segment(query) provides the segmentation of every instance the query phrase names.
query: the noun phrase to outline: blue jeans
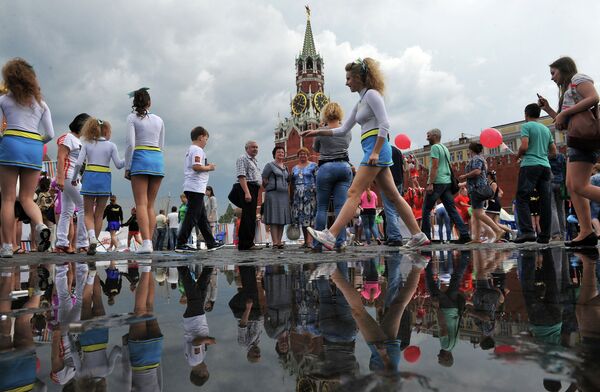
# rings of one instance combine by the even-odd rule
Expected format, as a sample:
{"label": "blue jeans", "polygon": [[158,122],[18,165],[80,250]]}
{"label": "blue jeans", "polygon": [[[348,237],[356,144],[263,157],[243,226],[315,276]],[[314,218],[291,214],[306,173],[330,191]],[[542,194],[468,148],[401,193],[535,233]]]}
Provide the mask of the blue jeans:
{"label": "blue jeans", "polygon": [[443,232],[444,226],[446,229],[447,241],[451,241],[452,227],[450,218],[445,208],[441,208],[436,210],[435,215],[436,213],[436,220],[438,224],[438,229],[439,239],[443,242]]}
{"label": "blue jeans", "polygon": [[[347,198],[347,193],[352,180],[352,172],[349,163],[341,161],[338,162],[333,162],[325,163],[319,167],[316,181],[317,191],[317,209],[315,223],[315,229],[322,230],[326,228],[329,202],[332,197],[335,216],[337,216],[341,210]],[[339,234],[336,241],[336,247],[342,246],[346,239],[346,231],[342,230]],[[313,240],[313,248],[321,248],[321,244]]]}
{"label": "blue jeans", "polygon": [[371,237],[379,238],[378,231],[377,227],[375,223],[375,215],[371,215],[361,214],[361,218],[363,227],[363,233],[367,244],[371,244]]}
{"label": "blue jeans", "polygon": [[[399,220],[399,215],[393,202],[386,197],[384,192],[381,192],[382,201],[384,206],[384,210],[386,221],[386,225],[385,232],[387,241],[398,241],[402,240],[400,229]],[[402,184],[396,186],[400,194],[402,191]]]}
{"label": "blue jeans", "polygon": [[175,249],[177,238],[178,228],[169,228],[169,234],[168,245],[168,249],[171,250]]}
{"label": "blue jeans", "polygon": [[463,237],[469,236],[468,228],[467,227],[458,213],[454,203],[454,198],[451,192],[451,184],[433,184],[433,192],[429,193],[426,193],[422,212],[422,226],[421,228],[422,232],[426,234],[429,239],[431,239],[431,223],[430,214],[437,200],[440,199],[444,206],[450,218],[460,232],[460,236]]}
{"label": "blue jeans", "polygon": [[[328,279],[321,277],[316,280],[316,286],[319,296],[319,319],[322,336],[330,342],[351,342],[355,340],[357,332],[357,328],[356,323],[352,315],[351,309],[346,299],[338,288],[332,289],[331,285]],[[348,273],[347,262],[337,262],[337,268],[347,281],[348,279]]]}

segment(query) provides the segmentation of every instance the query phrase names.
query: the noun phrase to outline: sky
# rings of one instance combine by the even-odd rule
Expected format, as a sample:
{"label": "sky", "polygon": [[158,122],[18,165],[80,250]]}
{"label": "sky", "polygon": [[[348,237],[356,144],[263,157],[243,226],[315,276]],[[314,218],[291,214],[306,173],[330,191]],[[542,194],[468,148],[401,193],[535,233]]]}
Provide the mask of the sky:
{"label": "sky", "polygon": [[[3,2],[0,17],[0,64],[14,57],[23,57],[34,65],[58,135],[65,132],[74,116],[84,111],[113,124],[113,139],[123,155],[125,150],[125,120],[132,107],[127,93],[143,86],[151,87],[152,112],[162,117],[166,127],[165,159],[167,173],[158,196],[163,208],[169,195],[176,205],[183,181],[183,162],[191,128],[202,124],[211,134],[206,154],[218,169],[209,176],[219,202],[220,213],[225,212],[227,195],[235,178],[235,159],[242,154],[245,141],[252,139],[260,143],[259,162],[261,167],[270,160],[278,117],[289,116],[291,96],[295,93],[294,60],[302,48],[306,19],[304,2],[289,0],[268,1],[134,0],[123,2],[55,0],[48,2],[23,0]],[[440,127],[445,141],[478,134],[484,128],[522,120],[523,108],[540,93],[556,106],[557,90],[550,78],[548,64],[564,54],[574,58],[580,70],[597,80],[600,76],[600,59],[592,49],[595,33],[590,21],[600,18],[600,3],[578,0],[566,3],[555,0],[470,0],[380,1],[333,0],[309,2],[316,48],[325,61],[325,93],[349,112],[358,98],[345,87],[344,65],[357,58],[372,57],[380,62],[386,78],[386,104],[393,136],[401,132],[410,136],[414,149],[424,145],[426,130]],[[128,207],[131,202],[131,187],[119,171],[113,171],[113,190]],[[352,142],[350,159],[357,162],[362,155],[358,136]],[[49,153],[55,157],[57,144],[50,142]]]}

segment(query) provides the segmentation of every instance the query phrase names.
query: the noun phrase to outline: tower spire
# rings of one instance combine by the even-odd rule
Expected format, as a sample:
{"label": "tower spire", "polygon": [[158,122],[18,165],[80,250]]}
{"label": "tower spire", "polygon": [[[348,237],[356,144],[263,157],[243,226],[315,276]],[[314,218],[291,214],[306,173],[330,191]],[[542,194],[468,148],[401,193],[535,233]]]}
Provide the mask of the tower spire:
{"label": "tower spire", "polygon": [[305,34],[303,48],[302,52],[302,56],[314,56],[317,54],[316,52],[313,35],[310,20],[311,10],[310,12],[310,7],[307,5],[305,6],[306,10],[307,18]]}

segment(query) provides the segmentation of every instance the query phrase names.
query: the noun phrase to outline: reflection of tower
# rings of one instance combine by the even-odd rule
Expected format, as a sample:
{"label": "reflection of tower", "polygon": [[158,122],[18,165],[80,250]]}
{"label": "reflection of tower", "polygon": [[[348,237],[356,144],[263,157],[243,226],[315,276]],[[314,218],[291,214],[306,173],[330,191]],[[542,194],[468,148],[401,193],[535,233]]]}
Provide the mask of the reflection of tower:
{"label": "reflection of tower", "polygon": [[312,149],[313,138],[301,139],[298,132],[318,127],[320,120],[320,111],[328,101],[323,91],[324,81],[323,71],[324,67],[323,58],[316,52],[310,19],[310,10],[307,6],[307,19],[303,47],[301,52],[295,61],[296,75],[296,92],[291,101],[291,117],[287,117],[279,122],[275,129],[275,144],[284,147],[286,151],[286,164],[290,169],[298,162],[297,153],[301,147],[307,147],[311,152],[310,157],[313,161],[317,159],[317,154]]}

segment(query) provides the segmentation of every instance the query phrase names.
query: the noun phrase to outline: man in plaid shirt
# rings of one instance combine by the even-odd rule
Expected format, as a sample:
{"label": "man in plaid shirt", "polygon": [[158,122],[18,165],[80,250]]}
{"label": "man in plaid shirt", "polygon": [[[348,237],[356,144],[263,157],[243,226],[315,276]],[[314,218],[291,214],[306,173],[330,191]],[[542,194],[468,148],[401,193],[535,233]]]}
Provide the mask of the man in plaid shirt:
{"label": "man in plaid shirt", "polygon": [[245,149],[246,153],[238,158],[236,162],[236,171],[237,179],[244,193],[245,204],[242,207],[242,215],[239,230],[239,237],[238,250],[261,250],[254,243],[255,232],[256,228],[256,216],[257,202],[261,179],[261,175],[256,158],[258,151],[258,144],[254,141],[248,141],[245,145]]}

